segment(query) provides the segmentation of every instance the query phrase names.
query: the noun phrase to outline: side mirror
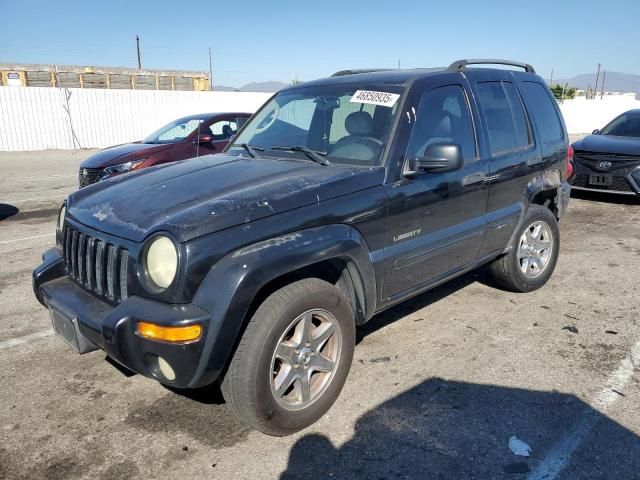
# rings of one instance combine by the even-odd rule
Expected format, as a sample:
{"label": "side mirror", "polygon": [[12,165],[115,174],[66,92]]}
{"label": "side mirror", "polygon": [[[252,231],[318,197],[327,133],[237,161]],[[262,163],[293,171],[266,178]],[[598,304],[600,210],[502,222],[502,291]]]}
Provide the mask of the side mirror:
{"label": "side mirror", "polygon": [[440,173],[444,173],[454,171],[460,169],[463,164],[463,153],[460,144],[442,142],[438,142],[428,146],[423,157],[413,157],[409,159],[409,176],[414,176],[423,172]]}
{"label": "side mirror", "polygon": [[213,136],[210,134],[200,134],[197,141],[199,144],[210,143],[214,140]]}
{"label": "side mirror", "polygon": [[591,132],[593,133],[591,134],[596,135],[600,134],[600,130],[598,129],[596,129]]}

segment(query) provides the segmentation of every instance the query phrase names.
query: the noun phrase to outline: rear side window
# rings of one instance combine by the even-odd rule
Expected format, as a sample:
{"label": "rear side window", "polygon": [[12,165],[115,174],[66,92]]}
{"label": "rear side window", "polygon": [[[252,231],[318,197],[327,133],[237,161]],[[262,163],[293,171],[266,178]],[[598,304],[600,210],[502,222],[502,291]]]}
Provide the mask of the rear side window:
{"label": "rear side window", "polygon": [[487,123],[489,139],[492,154],[497,155],[524,148],[531,145],[529,125],[519,94],[511,82],[481,82],[476,84],[478,95],[478,100]]}
{"label": "rear side window", "polygon": [[532,114],[540,134],[542,143],[545,143],[561,139],[563,135],[561,123],[550,95],[544,86],[538,83],[532,82],[523,82],[523,88],[529,110]]}
{"label": "rear side window", "polygon": [[516,143],[517,147],[523,147],[532,145],[530,128],[520,95],[514,85],[509,82],[503,82],[502,84],[508,98],[514,122],[516,134]]}

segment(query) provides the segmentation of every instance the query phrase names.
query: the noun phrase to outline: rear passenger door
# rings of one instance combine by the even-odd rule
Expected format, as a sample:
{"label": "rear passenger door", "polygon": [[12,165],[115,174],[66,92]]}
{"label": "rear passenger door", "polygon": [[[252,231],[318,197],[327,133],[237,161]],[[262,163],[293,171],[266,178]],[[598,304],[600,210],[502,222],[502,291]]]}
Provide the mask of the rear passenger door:
{"label": "rear passenger door", "polygon": [[532,128],[513,74],[507,71],[497,71],[485,72],[479,70],[467,72],[484,124],[485,150],[484,155],[488,158],[489,174],[487,181],[489,187],[487,209],[487,232],[479,256],[491,255],[503,250],[507,245],[524,211],[526,200],[527,186],[533,176],[542,166],[542,158],[535,144]]}
{"label": "rear passenger door", "polygon": [[423,155],[427,146],[435,142],[456,143],[462,146],[464,164],[460,170],[444,173],[426,173],[413,177],[402,176],[396,181],[386,185],[388,199],[388,223],[386,247],[387,273],[383,290],[384,300],[393,301],[445,278],[475,261],[485,233],[485,214],[487,191],[484,181],[488,171],[486,162],[479,154],[474,126],[477,120],[471,107],[466,83],[461,75],[451,74],[438,80],[428,79],[417,82],[412,88],[402,114],[402,121],[409,132],[408,145],[400,162],[406,167],[410,158]]}

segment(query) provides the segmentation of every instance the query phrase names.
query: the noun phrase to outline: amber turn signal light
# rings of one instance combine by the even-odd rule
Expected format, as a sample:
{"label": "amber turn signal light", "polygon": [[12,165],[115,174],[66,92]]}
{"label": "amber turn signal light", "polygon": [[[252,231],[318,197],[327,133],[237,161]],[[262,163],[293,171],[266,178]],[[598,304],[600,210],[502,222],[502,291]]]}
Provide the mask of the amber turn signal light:
{"label": "amber turn signal light", "polygon": [[176,327],[172,326],[163,326],[147,322],[140,321],[137,324],[136,330],[138,335],[148,339],[180,343],[188,342],[198,340],[202,333],[202,326],[197,324],[193,325]]}

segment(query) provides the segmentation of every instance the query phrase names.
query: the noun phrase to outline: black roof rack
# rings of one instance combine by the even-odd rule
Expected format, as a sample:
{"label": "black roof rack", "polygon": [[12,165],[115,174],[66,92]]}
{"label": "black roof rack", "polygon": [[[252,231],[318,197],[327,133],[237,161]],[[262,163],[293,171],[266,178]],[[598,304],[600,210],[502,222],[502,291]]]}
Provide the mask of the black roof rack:
{"label": "black roof rack", "polygon": [[370,73],[375,72],[388,71],[392,69],[348,69],[346,70],[342,70],[337,72],[330,76],[333,76],[331,77],[342,76],[351,75],[355,74]]}
{"label": "black roof rack", "polygon": [[518,67],[523,68],[526,72],[536,74],[535,69],[529,64],[514,61],[499,59],[464,59],[453,62],[448,68],[449,71],[453,71],[457,72],[462,71],[469,65],[481,65],[485,64],[494,65],[505,65]]}

